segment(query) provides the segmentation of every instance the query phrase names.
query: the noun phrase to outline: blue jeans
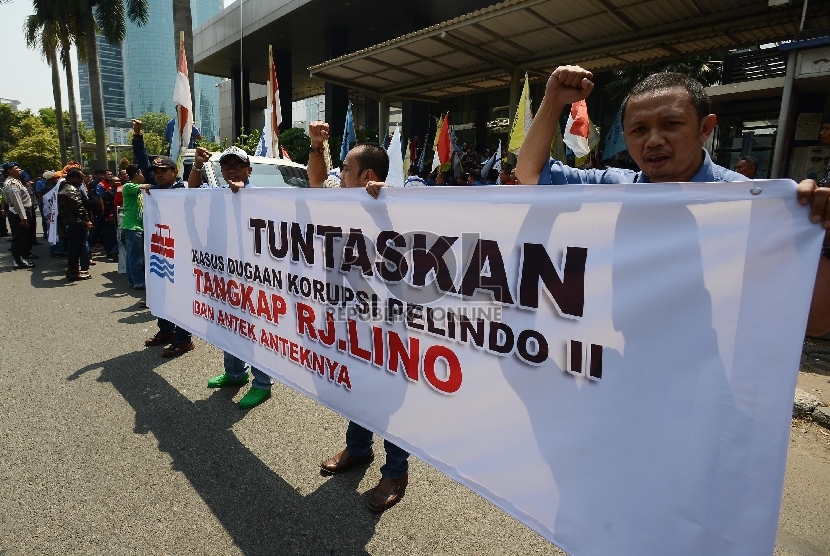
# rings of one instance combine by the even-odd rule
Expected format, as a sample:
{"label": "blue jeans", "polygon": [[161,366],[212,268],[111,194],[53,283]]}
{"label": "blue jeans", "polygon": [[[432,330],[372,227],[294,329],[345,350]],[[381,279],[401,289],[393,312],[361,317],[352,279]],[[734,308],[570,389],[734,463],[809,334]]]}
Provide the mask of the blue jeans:
{"label": "blue jeans", "polygon": [[177,326],[173,323],[164,319],[159,318],[157,324],[161,333],[166,334],[173,334],[172,345],[187,344],[192,341],[192,336],[190,332]]}
{"label": "blue jeans", "polygon": [[66,253],[66,242],[65,238],[59,237],[58,236],[56,245],[49,245],[50,255],[54,256],[61,253]]}
{"label": "blue jeans", "polygon": [[135,287],[139,287],[144,286],[145,281],[144,260],[144,248],[143,231],[139,230],[122,230],[125,245],[126,257],[126,271],[128,283]]}
{"label": "blue jeans", "polygon": [[[407,474],[408,470],[408,459],[409,453],[388,441],[384,440],[384,447],[386,454],[386,462],[381,468],[381,473],[382,477],[396,480],[401,478]],[[346,434],[346,446],[350,455],[358,458],[368,454],[372,447],[373,441],[373,433],[350,420]]]}
{"label": "blue jeans", "polygon": [[252,386],[258,388],[265,390],[270,390],[273,383],[270,377],[259,369],[224,351],[224,371],[231,379],[238,380],[247,376],[247,371],[249,367],[253,376]]}

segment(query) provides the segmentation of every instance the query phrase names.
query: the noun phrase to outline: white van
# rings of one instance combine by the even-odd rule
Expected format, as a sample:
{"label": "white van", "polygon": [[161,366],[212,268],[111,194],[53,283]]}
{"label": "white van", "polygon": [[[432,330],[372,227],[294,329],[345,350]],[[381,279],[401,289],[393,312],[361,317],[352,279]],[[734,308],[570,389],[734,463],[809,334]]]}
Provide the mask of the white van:
{"label": "white van", "polygon": [[[277,188],[286,187],[298,187],[305,188],[309,187],[309,183],[306,166],[286,160],[254,156],[249,156],[252,169],[251,182],[256,188],[273,187]],[[212,186],[224,185],[219,164],[220,153],[214,152],[202,171],[202,180]],[[189,149],[183,153],[184,170],[186,181],[193,164],[195,154],[195,150]]]}

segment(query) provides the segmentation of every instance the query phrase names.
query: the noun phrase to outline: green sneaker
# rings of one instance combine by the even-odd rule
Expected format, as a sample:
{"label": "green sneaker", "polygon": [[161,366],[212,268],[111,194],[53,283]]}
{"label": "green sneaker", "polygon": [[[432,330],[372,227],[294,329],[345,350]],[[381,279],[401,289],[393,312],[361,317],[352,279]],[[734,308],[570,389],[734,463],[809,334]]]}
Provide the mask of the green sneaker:
{"label": "green sneaker", "polygon": [[271,396],[271,392],[272,391],[255,387],[251,387],[245,396],[240,400],[239,404],[241,408],[248,409],[255,407],[267,400]]}
{"label": "green sneaker", "polygon": [[249,376],[247,375],[241,379],[232,379],[226,374],[225,373],[210,379],[208,382],[208,387],[211,388],[236,387],[243,386],[249,382]]}

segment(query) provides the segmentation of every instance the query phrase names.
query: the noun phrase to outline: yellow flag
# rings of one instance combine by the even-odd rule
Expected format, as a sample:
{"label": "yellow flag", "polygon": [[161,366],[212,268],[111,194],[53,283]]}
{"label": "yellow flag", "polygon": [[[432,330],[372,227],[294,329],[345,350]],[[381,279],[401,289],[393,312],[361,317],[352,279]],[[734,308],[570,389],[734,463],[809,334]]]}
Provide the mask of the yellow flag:
{"label": "yellow flag", "polygon": [[557,123],[551,147],[551,152],[550,154],[552,158],[563,163],[567,163],[563,135],[559,124]]}
{"label": "yellow flag", "polygon": [[525,74],[524,84],[518,107],[517,107],[510,135],[508,147],[508,151],[514,154],[518,154],[521,146],[524,141],[533,119],[531,102],[529,96],[529,82],[528,75]]}

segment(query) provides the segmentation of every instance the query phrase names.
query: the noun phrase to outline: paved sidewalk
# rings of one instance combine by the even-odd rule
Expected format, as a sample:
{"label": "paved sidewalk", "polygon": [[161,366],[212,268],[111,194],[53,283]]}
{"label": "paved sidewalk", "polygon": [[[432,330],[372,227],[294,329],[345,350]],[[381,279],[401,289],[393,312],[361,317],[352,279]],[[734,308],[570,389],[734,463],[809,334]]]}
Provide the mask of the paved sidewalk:
{"label": "paved sidewalk", "polygon": [[0,239],[0,317],[2,332],[0,364],[0,555],[34,555],[204,554],[209,555],[425,555],[450,554],[559,555],[563,553],[487,501],[413,457],[409,487],[403,501],[379,517],[366,509],[368,494],[379,479],[383,452],[367,470],[327,477],[319,474],[319,461],[343,448],[346,419],[278,384],[270,401],[246,413],[235,404],[247,390],[208,390],[207,379],[222,371],[222,351],[196,339],[196,350],[171,361],[160,357],[161,348],[144,348],[142,340],[156,331],[155,318],[136,304],[140,298],[117,273],[117,265],[98,257],[89,282],[65,282],[65,259],[50,259],[45,245],[35,249],[41,256],[34,271],[12,270],[4,241]]}

